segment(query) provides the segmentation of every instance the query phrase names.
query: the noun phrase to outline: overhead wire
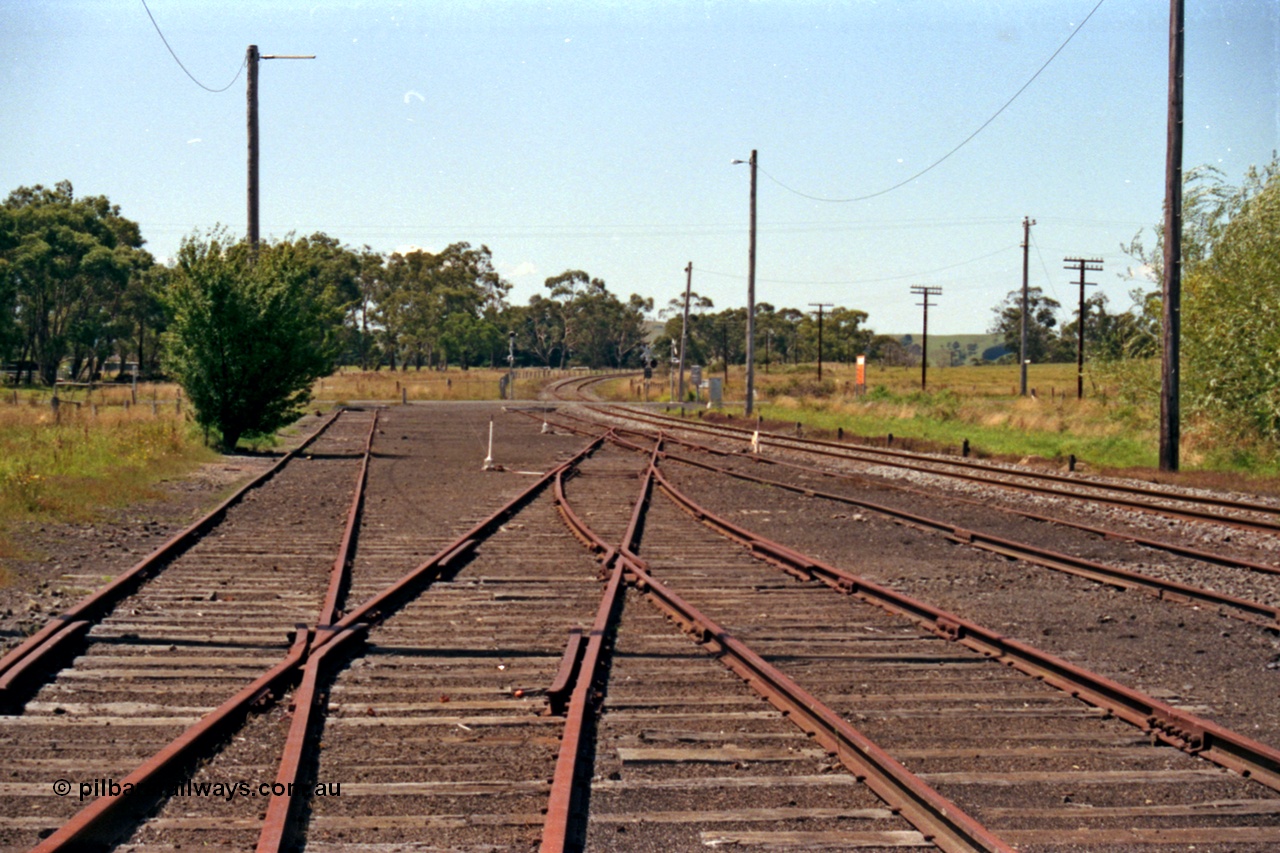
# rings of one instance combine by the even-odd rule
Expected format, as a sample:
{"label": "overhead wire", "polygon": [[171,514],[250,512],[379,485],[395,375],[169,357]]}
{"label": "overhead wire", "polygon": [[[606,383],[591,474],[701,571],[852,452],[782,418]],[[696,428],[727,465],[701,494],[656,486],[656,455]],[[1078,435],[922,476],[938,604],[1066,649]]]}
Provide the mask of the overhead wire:
{"label": "overhead wire", "polygon": [[847,203],[867,200],[887,194],[914,181],[943,163],[964,147],[981,133],[991,124],[1024,92],[1057,57],[1083,28],[1106,0],[1098,0],[1097,4],[1072,31],[1062,43],[1027,81],[992,115],[975,130],[944,155],[926,167],[907,178],[891,186],[869,194],[845,198],[834,198],[818,196],[805,193],[788,186],[757,165],[756,168],[772,181],[785,190],[806,199],[828,203]]}
{"label": "overhead wire", "polygon": [[170,45],[155,19],[145,0],[141,1],[157,33],[175,61],[182,70],[194,83],[207,91],[214,93],[224,92],[236,83],[247,64],[247,56],[242,62],[234,77],[226,86],[217,89],[209,87],[199,80],[188,70]]}
{"label": "overhead wire", "polygon": [[1039,245],[1032,235],[1031,240],[1036,250],[1037,255],[1043,270],[1047,286],[1052,293],[1053,299],[1061,305],[1062,301],[1058,294],[1052,277],[1049,271]]}
{"label": "overhead wire", "polygon": [[[984,255],[927,271],[896,275],[871,279],[854,279],[821,281],[811,280],[790,280],[757,278],[757,282],[776,284],[805,285],[851,285],[880,283],[922,277],[946,271],[1000,255],[1018,247],[1017,243]],[[699,273],[728,278],[745,279],[746,275],[721,272],[699,268]]]}

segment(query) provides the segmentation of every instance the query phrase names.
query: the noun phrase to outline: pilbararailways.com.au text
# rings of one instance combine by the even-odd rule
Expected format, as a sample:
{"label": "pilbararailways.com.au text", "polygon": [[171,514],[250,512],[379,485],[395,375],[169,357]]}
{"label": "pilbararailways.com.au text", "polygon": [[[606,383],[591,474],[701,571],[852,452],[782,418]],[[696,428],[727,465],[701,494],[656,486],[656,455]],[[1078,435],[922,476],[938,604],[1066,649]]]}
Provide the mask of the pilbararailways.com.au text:
{"label": "pilbararailways.com.au text", "polygon": [[[326,783],[320,782],[310,785],[275,782],[208,782],[187,780],[165,789],[170,797],[198,797],[219,798],[229,802],[238,797],[249,798],[279,796],[292,796],[295,792],[316,797],[327,796],[341,796],[341,783]],[[102,778],[75,783],[61,778],[53,783],[53,792],[58,796],[67,796],[77,792],[80,800],[91,799],[103,796],[118,796],[130,793],[135,786],[131,783]]]}

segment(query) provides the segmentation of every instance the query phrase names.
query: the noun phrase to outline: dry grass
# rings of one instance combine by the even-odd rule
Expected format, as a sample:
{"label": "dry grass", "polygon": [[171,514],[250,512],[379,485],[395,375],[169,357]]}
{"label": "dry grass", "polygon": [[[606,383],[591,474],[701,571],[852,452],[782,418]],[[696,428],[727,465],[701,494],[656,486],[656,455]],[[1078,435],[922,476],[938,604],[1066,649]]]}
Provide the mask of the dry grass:
{"label": "dry grass", "polygon": [[[316,400],[331,402],[374,401],[440,401],[499,400],[499,384],[507,370],[473,368],[468,370],[453,369],[448,371],[425,370],[369,371],[345,370],[317,381],[312,392]],[[516,399],[533,399],[541,387],[552,379],[567,375],[577,375],[572,371],[521,369],[516,371]]]}
{"label": "dry grass", "polygon": [[[212,457],[176,404],[172,388],[141,388],[138,405],[132,405],[131,389],[114,386],[107,390],[59,389],[60,405],[55,414],[48,394],[19,394],[19,404],[14,406],[12,393],[0,397],[0,517],[6,521],[39,520],[67,521],[92,518],[102,507],[119,506],[151,496],[156,482]],[[20,546],[0,533],[0,557],[16,557]],[[170,392],[165,402],[161,391]]]}

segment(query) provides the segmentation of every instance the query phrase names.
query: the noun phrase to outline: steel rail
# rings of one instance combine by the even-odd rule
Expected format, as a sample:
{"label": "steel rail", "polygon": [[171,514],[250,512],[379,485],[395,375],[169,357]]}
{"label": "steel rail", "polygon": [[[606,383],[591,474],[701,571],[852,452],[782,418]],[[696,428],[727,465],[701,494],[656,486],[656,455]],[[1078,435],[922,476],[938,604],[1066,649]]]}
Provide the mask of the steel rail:
{"label": "steel rail", "polygon": [[[465,557],[486,536],[497,530],[503,521],[542,490],[559,473],[575,465],[601,445],[603,436],[594,440],[572,458],[555,467],[491,515],[364,604],[319,632],[300,625],[289,653],[284,660],[252,682],[141,765],[122,782],[122,794],[97,798],[41,843],[30,853],[72,853],[107,845],[117,833],[117,822],[140,816],[165,794],[161,778],[173,778],[242,723],[253,709],[271,704],[296,683],[310,657],[323,651],[330,655],[363,636],[366,629],[389,617],[408,598],[442,571]],[[296,806],[291,803],[283,809],[288,817],[296,816]],[[282,834],[287,840],[290,829],[288,825]]]}
{"label": "steel rail", "polygon": [[[1254,560],[1227,555],[1127,532],[1098,527],[1070,519],[1037,513],[1015,507],[989,504],[975,499],[952,495],[947,500],[998,511],[1035,521],[1068,527],[1111,540],[1122,541],[1229,568],[1236,568],[1266,574],[1280,574],[1280,567]],[[752,454],[748,458],[755,464],[775,466],[827,478],[862,483],[873,482],[863,475],[812,467],[785,460]],[[697,443],[666,433],[659,432],[666,444],[675,444],[710,455],[725,457],[741,457],[741,454]],[[893,481],[875,483],[891,489],[932,499],[937,496],[923,490]],[[615,427],[615,433],[619,435],[630,434],[653,440],[654,433],[635,428]],[[578,431],[575,427],[561,423],[562,428]],[[571,419],[592,423],[571,415],[565,415]],[[738,472],[725,472],[737,476]],[[750,475],[740,475],[747,480]]]}
{"label": "steel rail", "polygon": [[[1116,587],[1139,590],[1161,600],[1206,604],[1220,608],[1233,617],[1274,630],[1280,629],[1280,608],[1210,590],[1160,578],[962,527],[873,502],[735,471],[662,450],[661,458],[742,480],[858,507],[928,531],[941,532],[954,542]],[[1221,565],[1277,574],[1272,567],[1175,545],[1062,521],[1054,518],[1002,508],[1007,511],[1040,521],[1067,524],[1105,537],[1124,540]],[[839,479],[853,479],[855,475],[845,475],[752,456],[753,461],[783,466]],[[736,454],[692,443],[660,433],[662,440],[715,455],[732,457]],[[623,433],[652,438],[647,432],[615,427],[612,442],[639,449],[617,435]],[[568,429],[583,431],[568,425],[561,425]]]}
{"label": "steel rail", "polygon": [[144,762],[121,781],[119,794],[101,796],[82,809],[29,852],[38,853],[77,853],[109,846],[115,841],[119,824],[135,819],[172,792],[165,789],[164,778],[175,779],[190,768],[198,758],[240,726],[253,708],[288,689],[296,670],[306,659],[311,638],[309,629],[299,625],[286,658],[243,688]]}
{"label": "steel rail", "polygon": [[930,531],[941,532],[954,542],[1106,584],[1140,590],[1159,599],[1206,604],[1226,609],[1231,615],[1273,629],[1280,629],[1280,608],[1208,589],[1152,576],[999,536],[965,528],[946,522],[865,500],[734,471],[665,451],[662,458],[745,481],[765,485],[807,496],[855,506]]}
{"label": "steel rail", "polygon": [[[1202,549],[1122,531],[1098,527],[1071,519],[1037,513],[1015,507],[990,504],[976,499],[953,495],[948,500],[1019,516],[1030,520],[1072,528],[1108,539],[1127,542],[1217,565],[1268,574],[1280,574],[1280,567],[1254,560],[1215,553]],[[827,478],[862,483],[873,482],[864,475],[811,467],[780,459],[753,455],[749,457],[753,463],[781,467]],[[666,442],[715,456],[737,457],[741,455],[663,433]],[[932,499],[937,495],[894,481],[874,482],[884,487]],[[651,437],[650,432],[616,427],[616,433]]]}
{"label": "steel rail", "polygon": [[354,496],[348,512],[343,537],[331,571],[330,581],[317,625],[323,628],[330,626],[340,615],[339,609],[348,587],[350,570],[354,555],[356,541],[362,516],[372,448],[381,410],[375,409],[374,414],[362,453],[362,459],[355,481]]}
{"label": "steel rail", "polygon": [[[425,585],[435,580],[441,572],[464,561],[479,544],[498,530],[505,521],[545,488],[596,450],[603,440],[600,436],[573,457],[550,470],[517,496],[400,579],[330,626],[317,632],[310,651],[312,655],[321,656],[330,654],[364,636],[370,629],[388,618]],[[295,784],[282,795],[273,794],[257,847],[257,853],[274,853],[288,848],[294,833],[294,820],[300,813],[304,792]],[[301,766],[292,756],[302,756],[317,727],[312,723],[320,664],[316,663],[314,674],[309,671],[302,676],[313,681],[305,696],[301,690],[295,702],[297,716],[306,716],[305,722],[293,721],[278,775],[281,781],[296,780]]]}
{"label": "steel rail", "polygon": [[882,800],[921,832],[925,840],[944,851],[1001,851],[1011,853],[1016,850],[913,773],[832,709],[766,660],[723,627],[652,576],[639,556],[624,553],[626,571],[635,578],[635,586],[730,669],[826,749]]}
{"label": "steel rail", "polygon": [[360,624],[339,633],[333,641],[309,656],[305,664],[301,682],[294,694],[290,709],[293,715],[280,764],[265,814],[255,853],[279,853],[293,841],[296,820],[302,803],[300,777],[315,718],[314,714],[322,697],[320,686],[321,667],[328,656],[366,633],[368,625]]}
{"label": "steel rail", "polygon": [[[617,583],[622,576],[714,652],[721,663],[744,679],[750,686],[831,752],[879,797],[920,831],[925,839],[944,851],[998,851],[1012,853],[1013,849],[899,763],[831,709],[718,625],[653,578],[644,560],[635,553],[641,511],[647,506],[657,472],[656,461],[661,451],[661,442],[655,445],[627,533],[619,547],[610,547],[574,513],[558,484],[557,502],[567,522],[577,537],[598,553],[605,552],[605,568],[610,571],[610,586],[601,605],[601,612],[616,613]],[[575,722],[574,713],[585,715],[592,710],[590,693],[596,682],[594,675],[578,678],[544,826],[542,853],[560,853],[569,848],[570,823],[577,782],[582,778],[580,733],[583,727]],[[595,672],[584,663],[584,672]]]}
{"label": "steel rail", "polygon": [[[575,838],[574,815],[582,796],[581,780],[586,776],[584,741],[595,725],[604,669],[610,649],[605,648],[606,639],[613,633],[622,598],[624,572],[617,558],[638,537],[644,513],[652,491],[654,464],[652,455],[641,482],[640,494],[634,505],[627,529],[619,546],[613,548],[598,537],[570,508],[564,494],[562,478],[556,478],[556,503],[571,530],[597,553],[604,553],[601,571],[607,573],[608,581],[596,614],[568,704],[565,724],[547,805],[540,848],[541,853],[556,853],[582,849],[581,839]],[[660,445],[654,444],[653,455],[658,452]]]}
{"label": "steel rail", "polygon": [[336,411],[297,447],[288,452],[269,469],[248,482],[211,511],[168,540],[132,567],[101,588],[53,619],[0,659],[0,708],[12,710],[20,705],[26,695],[53,672],[55,664],[67,659],[87,630],[73,627],[79,623],[86,623],[90,627],[108,615],[120,601],[132,594],[147,580],[156,575],[167,563],[187,549],[221,522],[229,508],[240,502],[250,491],[265,484],[302,451],[316,440],[347,410],[343,408]]}
{"label": "steel rail", "polygon": [[[1183,495],[1121,483],[1105,483],[1043,472],[1015,471],[995,465],[948,460],[922,454],[807,439],[795,439],[771,433],[760,433],[759,440],[761,444],[824,456],[887,466],[1035,494],[1042,494],[1073,499],[1086,499],[1114,506],[1141,510],[1184,519],[1230,525],[1238,528],[1269,533],[1280,533],[1280,508],[1259,503],[1206,496]],[[1118,496],[1084,495],[1076,491],[1049,486],[1010,482],[999,477],[1069,484],[1076,489],[1118,492],[1186,504],[1198,504],[1269,515],[1271,520],[1232,517],[1206,510],[1173,507]],[[627,414],[604,412],[614,417],[626,417],[651,423],[659,422],[671,428],[711,434],[750,443],[753,430],[721,424],[713,428],[676,419],[635,412],[625,407],[611,406]],[[988,472],[984,475],[960,471],[941,471],[931,465]]]}
{"label": "steel rail", "polygon": [[1017,640],[1001,635],[972,621],[883,586],[762,537],[699,506],[656,471],[656,485],[681,508],[726,537],[743,544],[775,565],[784,565],[818,579],[834,589],[911,619],[928,631],[1023,672],[1131,724],[1157,740],[1251,778],[1272,789],[1280,792],[1280,751],[1234,731]]}

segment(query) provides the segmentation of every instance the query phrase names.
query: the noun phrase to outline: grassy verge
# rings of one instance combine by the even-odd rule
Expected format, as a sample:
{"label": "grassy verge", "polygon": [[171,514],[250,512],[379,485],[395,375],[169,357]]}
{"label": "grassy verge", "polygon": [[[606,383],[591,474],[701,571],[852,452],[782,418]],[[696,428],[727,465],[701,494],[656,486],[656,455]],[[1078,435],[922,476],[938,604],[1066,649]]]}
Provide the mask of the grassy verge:
{"label": "grassy verge", "polygon": [[[0,401],[0,518],[5,523],[28,521],[73,521],[93,518],[103,508],[121,506],[156,495],[155,484],[214,457],[174,403],[172,394],[162,405],[160,395],[139,395],[139,404],[124,408],[124,399],[132,400],[130,389],[113,389],[82,394],[78,401],[60,390],[63,400],[55,415],[48,394],[21,395],[16,406],[11,394]],[[20,557],[20,546],[0,527],[0,559]]]}
{"label": "grassy verge", "polygon": [[[867,394],[855,396],[853,366],[826,364],[819,383],[815,365],[773,366],[768,373],[756,370],[757,410],[767,421],[783,424],[803,423],[807,429],[882,438],[890,434],[955,450],[967,439],[976,455],[1017,459],[1030,456],[1062,461],[1073,455],[1096,469],[1125,470],[1154,468],[1157,463],[1158,431],[1158,363],[1129,362],[1118,368],[1085,367],[1083,399],[1077,399],[1077,365],[1031,365],[1028,372],[1029,396],[1021,397],[1018,366],[969,366],[928,369],[926,390],[922,390],[920,367],[869,367],[866,374]],[[1225,437],[1200,423],[1182,424],[1182,466],[1185,471],[1218,471],[1272,478],[1280,474],[1280,452],[1262,443]],[[739,408],[745,382],[741,368],[730,369],[725,395],[727,413]],[[621,379],[600,389],[603,397],[634,402],[639,398],[634,381]],[[1132,373],[1150,374],[1149,392],[1137,398],[1121,389],[1142,386],[1132,381]],[[667,401],[669,380],[660,376],[650,385],[651,400]],[[1131,375],[1126,383],[1119,382],[1120,369]]]}

